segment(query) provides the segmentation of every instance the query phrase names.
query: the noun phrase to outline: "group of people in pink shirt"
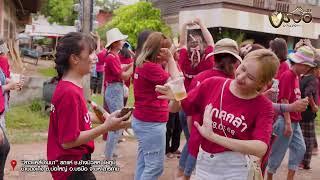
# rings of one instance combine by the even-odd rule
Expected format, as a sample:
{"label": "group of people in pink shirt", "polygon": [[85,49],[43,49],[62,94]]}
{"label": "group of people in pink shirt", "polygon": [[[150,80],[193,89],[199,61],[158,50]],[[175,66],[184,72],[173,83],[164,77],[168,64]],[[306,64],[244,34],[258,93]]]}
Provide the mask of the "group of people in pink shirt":
{"label": "group of people in pink shirt", "polygon": [[[269,43],[269,50],[258,44],[245,44],[240,47],[235,40],[224,38],[216,42],[202,21],[197,18],[183,24],[180,32],[179,47],[174,46],[170,38],[160,32],[144,31],[139,34],[136,53],[119,54],[123,49],[127,36],[121,33],[119,29],[114,28],[106,32],[107,40],[105,48],[96,56],[96,42],[91,36],[80,33],[70,33],[61,39],[57,46],[56,67],[60,80],[55,91],[52,101],[48,139],[48,160],[90,160],[94,147],[93,139],[108,132],[104,157],[109,160],[117,157],[115,149],[124,128],[131,126],[137,139],[138,146],[134,180],[157,179],[163,174],[166,150],[166,124],[169,118],[169,113],[179,113],[179,120],[187,141],[182,150],[175,176],[176,179],[189,179],[195,169],[196,179],[252,179],[267,173],[267,178],[271,179],[280,165],[287,150],[290,149],[288,168],[288,179],[293,179],[295,173],[298,168],[309,169],[312,151],[316,141],[314,130],[315,113],[318,109],[318,89],[311,87],[319,86],[317,78],[320,65],[317,52],[308,40],[302,40],[297,45],[296,52],[289,54],[285,39],[276,38]],[[93,113],[88,112],[81,83],[83,76],[89,73],[94,63],[98,72],[104,71],[104,101],[109,113],[104,114],[105,122],[99,122]],[[130,113],[120,117],[119,111],[125,106],[125,88],[129,87],[130,78],[133,83],[134,108],[131,120],[123,121],[129,117]],[[53,179],[95,179],[93,172],[52,172]],[[178,101],[172,89],[172,82],[184,78],[184,86],[188,96]],[[200,31],[188,30],[190,26],[199,27]],[[92,121],[101,123],[92,129]],[[126,63],[120,60],[126,58]]]}
{"label": "group of people in pink shirt", "polygon": [[10,149],[10,144],[7,137],[6,123],[6,119],[5,115],[6,113],[9,109],[9,103],[10,91],[19,90],[23,87],[24,81],[24,77],[21,76],[20,78],[16,79],[13,78],[10,69],[8,54],[9,56],[9,50],[6,42],[2,39],[0,39],[0,179],[4,179],[4,171],[5,165]]}

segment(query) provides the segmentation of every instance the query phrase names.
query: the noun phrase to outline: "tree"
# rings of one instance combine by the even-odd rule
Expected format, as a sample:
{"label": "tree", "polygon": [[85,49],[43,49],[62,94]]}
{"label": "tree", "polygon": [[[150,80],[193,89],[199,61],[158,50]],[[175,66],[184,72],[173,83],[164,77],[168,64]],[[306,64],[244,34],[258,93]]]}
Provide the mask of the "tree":
{"label": "tree", "polygon": [[105,32],[110,29],[115,27],[119,28],[121,32],[129,36],[128,40],[135,48],[138,34],[144,30],[150,30],[163,32],[166,36],[171,36],[171,30],[161,19],[161,15],[159,9],[153,7],[151,3],[147,2],[139,2],[132,5],[122,6],[114,11],[114,15],[111,21],[104,26],[98,29],[98,32],[102,39],[105,39]]}
{"label": "tree", "polygon": [[216,36],[216,37],[215,41],[225,38],[229,38],[234,40],[239,44],[244,41],[245,37],[245,33],[239,30],[223,28],[223,30],[219,30],[219,32]]}
{"label": "tree", "polygon": [[109,12],[111,12],[111,13],[116,9],[117,9],[122,5],[124,4],[122,3],[117,0],[96,0],[96,5],[102,8],[102,10]]}
{"label": "tree", "polygon": [[44,3],[43,4],[41,9],[41,13],[48,17],[48,21],[51,23],[56,22],[57,24],[66,25],[74,25],[74,21],[77,17],[77,11],[76,13],[73,9],[73,6],[76,0],[43,0]]}

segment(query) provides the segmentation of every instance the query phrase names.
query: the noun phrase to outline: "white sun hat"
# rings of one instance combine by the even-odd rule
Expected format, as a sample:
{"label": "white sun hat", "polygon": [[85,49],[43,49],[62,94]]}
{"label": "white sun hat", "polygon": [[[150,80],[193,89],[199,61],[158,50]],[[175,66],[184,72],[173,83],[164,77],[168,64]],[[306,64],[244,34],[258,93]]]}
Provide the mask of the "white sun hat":
{"label": "white sun hat", "polygon": [[113,43],[117,41],[124,40],[128,38],[128,36],[127,35],[123,35],[118,28],[113,28],[106,32],[106,36],[107,42],[105,48],[107,48]]}

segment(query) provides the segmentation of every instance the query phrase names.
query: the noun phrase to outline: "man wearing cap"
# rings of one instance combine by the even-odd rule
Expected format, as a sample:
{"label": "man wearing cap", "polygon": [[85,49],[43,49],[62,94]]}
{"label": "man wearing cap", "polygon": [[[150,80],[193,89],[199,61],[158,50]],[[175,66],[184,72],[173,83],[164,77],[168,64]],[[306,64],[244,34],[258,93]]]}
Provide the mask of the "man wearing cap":
{"label": "man wearing cap", "polygon": [[[105,84],[108,84],[106,88],[104,99],[108,108],[111,113],[121,109],[125,106],[123,102],[124,96],[123,81],[128,80],[131,76],[133,72],[133,63],[126,66],[121,67],[121,63],[118,55],[124,44],[124,40],[129,36],[123,35],[118,28],[114,28],[106,32],[107,41],[106,46],[107,51],[106,56],[104,59],[105,69],[104,73],[105,77]],[[106,159],[112,159],[113,157],[115,148],[119,138],[124,130],[119,130],[117,131],[112,131],[108,133],[106,144],[105,155]]]}
{"label": "man wearing cap", "polygon": [[[281,164],[282,161],[286,153],[288,148],[290,149],[288,167],[289,170],[287,179],[292,180],[297,169],[304,156],[306,149],[305,141],[304,140],[299,123],[302,119],[300,112],[286,112],[279,115],[277,120],[274,125],[274,133],[278,136],[272,146],[271,152],[268,163],[268,180],[271,180],[273,175]],[[314,52],[310,47],[306,46],[302,46],[296,52],[289,55],[289,59],[292,65],[290,69],[284,72],[281,76],[279,80],[279,94],[278,98],[279,102],[284,103],[292,103],[298,99],[301,99],[301,94],[299,84],[299,79],[300,75],[307,74],[310,70],[316,66],[314,59]]]}

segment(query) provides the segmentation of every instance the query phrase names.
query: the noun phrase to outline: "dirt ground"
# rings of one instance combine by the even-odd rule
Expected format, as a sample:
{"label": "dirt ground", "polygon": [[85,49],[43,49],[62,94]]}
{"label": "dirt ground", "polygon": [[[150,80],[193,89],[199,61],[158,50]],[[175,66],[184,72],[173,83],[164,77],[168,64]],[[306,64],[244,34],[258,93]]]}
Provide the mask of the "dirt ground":
{"label": "dirt ground", "polygon": [[[21,172],[20,169],[22,164],[21,160],[31,160],[46,159],[46,142],[41,143],[25,144],[12,144],[10,153],[8,157],[6,167],[5,180],[47,180],[51,179],[50,174],[42,172],[26,173]],[[95,173],[97,180],[132,180],[134,176],[135,164],[136,163],[137,141],[132,138],[127,138],[127,141],[119,144],[118,147],[118,153],[122,155],[117,161],[120,167],[120,172],[101,172]],[[313,170],[299,170],[295,179],[298,180],[320,180],[320,155],[318,156],[313,156],[311,168],[312,166]],[[165,163],[165,167],[164,172],[160,178],[160,180],[170,180],[174,179],[175,170],[178,164],[178,158],[170,159],[166,158]],[[104,141],[99,140],[101,139],[100,137],[96,144],[95,151],[92,156],[93,160],[103,160]],[[281,180],[285,179],[287,171],[286,168],[287,160],[287,156],[282,164],[282,165],[278,172],[275,176],[275,180]],[[12,169],[10,163],[11,160],[17,160],[17,165],[14,171]],[[180,143],[184,144],[186,142],[184,140]],[[196,179],[193,176],[192,179]],[[179,146],[182,148],[182,145]]]}

